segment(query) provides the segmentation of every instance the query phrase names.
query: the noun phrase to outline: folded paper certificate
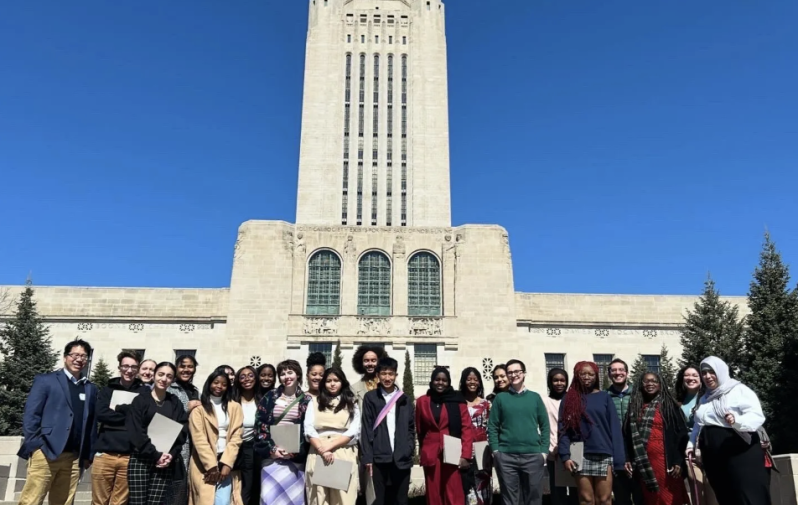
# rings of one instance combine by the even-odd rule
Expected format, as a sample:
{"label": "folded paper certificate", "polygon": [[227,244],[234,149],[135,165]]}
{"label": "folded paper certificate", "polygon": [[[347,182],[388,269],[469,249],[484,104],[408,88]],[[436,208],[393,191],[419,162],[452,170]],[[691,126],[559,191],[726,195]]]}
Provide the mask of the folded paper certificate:
{"label": "folded paper certificate", "polygon": [[[555,487],[576,487],[575,477],[565,469],[563,462],[558,455],[555,461]],[[577,466],[577,470],[582,468],[584,461],[584,442],[574,442],[570,444],[571,459]]]}
{"label": "folded paper certificate", "polygon": [[462,444],[460,439],[445,434],[443,437],[444,446],[443,451],[443,462],[447,464],[459,465],[462,453]]}
{"label": "folded paper certificate", "polygon": [[137,393],[121,390],[114,390],[110,402],[110,408],[114,410],[117,405],[130,405],[135,398],[139,394]]}
{"label": "folded paper certificate", "polygon": [[476,461],[477,469],[480,470],[485,470],[489,465],[491,454],[489,450],[489,446],[487,441],[483,441],[479,442],[474,442],[474,456]]}
{"label": "folded paper certificate", "polygon": [[289,424],[287,425],[276,425],[270,427],[270,431],[271,437],[277,447],[289,453],[299,453],[300,449],[300,424]]}
{"label": "folded paper certificate", "polygon": [[164,453],[169,453],[177,439],[183,429],[183,425],[172,420],[160,414],[156,413],[153,418],[148,427],[147,433],[152,443],[159,452]]}
{"label": "folded paper certificate", "polygon": [[367,470],[365,476],[366,480],[365,495],[366,505],[374,505],[376,502],[376,495],[372,476],[368,475],[368,471]]}
{"label": "folded paper certificate", "polygon": [[345,491],[349,489],[353,466],[353,462],[336,459],[331,464],[326,465],[321,455],[316,455],[315,463],[311,480],[311,484],[324,487]]}

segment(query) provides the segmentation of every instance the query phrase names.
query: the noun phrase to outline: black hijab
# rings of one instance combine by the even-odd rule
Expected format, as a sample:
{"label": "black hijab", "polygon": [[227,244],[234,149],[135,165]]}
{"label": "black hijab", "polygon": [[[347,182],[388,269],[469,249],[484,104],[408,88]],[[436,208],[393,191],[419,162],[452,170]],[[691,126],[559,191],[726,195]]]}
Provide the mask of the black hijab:
{"label": "black hijab", "polygon": [[[462,438],[462,424],[460,410],[460,404],[465,404],[467,403],[463,395],[452,387],[450,374],[448,369],[444,367],[436,367],[432,373],[428,391],[427,394],[430,398],[433,405],[433,415],[435,415],[434,408],[434,404],[446,406],[449,422],[449,434],[454,437],[458,438]],[[440,373],[444,373],[450,385],[444,391],[439,393],[434,389],[433,384],[436,377]]]}

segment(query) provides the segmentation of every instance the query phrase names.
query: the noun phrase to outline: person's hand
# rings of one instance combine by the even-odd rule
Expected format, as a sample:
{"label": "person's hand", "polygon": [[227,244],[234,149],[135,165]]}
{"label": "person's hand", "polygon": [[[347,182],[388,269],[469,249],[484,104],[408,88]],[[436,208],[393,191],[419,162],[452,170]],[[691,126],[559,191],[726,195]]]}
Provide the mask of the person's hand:
{"label": "person's hand", "polygon": [[726,422],[730,425],[734,425],[735,423],[735,416],[731,413],[727,413],[725,417]]}
{"label": "person's hand", "polygon": [[691,459],[695,459],[695,453],[694,448],[690,447],[686,447],[688,448],[685,451],[685,457],[688,461]]}
{"label": "person's hand", "polygon": [[220,470],[216,467],[209,469],[205,474],[204,479],[204,483],[215,485],[219,482],[220,478]]}
{"label": "person's hand", "polygon": [[220,469],[219,472],[219,480],[222,481],[230,475],[231,471],[231,467],[228,466],[224,464],[222,464]]}
{"label": "person's hand", "polygon": [[631,463],[630,462],[626,462],[624,466],[627,476],[631,478],[633,475],[633,467]]}
{"label": "person's hand", "polygon": [[565,468],[569,473],[574,474],[578,471],[578,466],[574,461],[569,459],[563,463]]}
{"label": "person's hand", "polygon": [[188,412],[191,412],[193,409],[202,405],[200,400],[192,400],[188,402]]}
{"label": "person's hand", "polygon": [[373,465],[371,464],[366,464],[365,466],[369,476],[373,476]]}
{"label": "person's hand", "polygon": [[467,459],[463,458],[460,458],[459,464],[459,468],[462,470],[466,470],[466,469],[470,468],[470,463]]}
{"label": "person's hand", "polygon": [[330,443],[326,441],[322,442],[320,442],[320,443],[316,449],[318,453],[322,455],[327,452],[331,452],[333,449]]}
{"label": "person's hand", "polygon": [[335,458],[334,454],[330,451],[327,451],[322,454],[322,457],[326,465],[328,465],[332,464]]}
{"label": "person's hand", "polygon": [[171,460],[171,455],[167,453],[162,453],[158,460],[157,459],[156,466],[158,468],[166,468],[169,464]]}
{"label": "person's hand", "polygon": [[274,454],[275,458],[280,459],[289,459],[288,457],[288,453],[279,447],[275,449]]}
{"label": "person's hand", "polygon": [[681,475],[681,469],[680,465],[675,465],[670,469],[668,471],[669,475],[674,478],[679,478]]}
{"label": "person's hand", "polygon": [[771,446],[770,442],[761,442],[760,444],[763,450],[769,450]]}

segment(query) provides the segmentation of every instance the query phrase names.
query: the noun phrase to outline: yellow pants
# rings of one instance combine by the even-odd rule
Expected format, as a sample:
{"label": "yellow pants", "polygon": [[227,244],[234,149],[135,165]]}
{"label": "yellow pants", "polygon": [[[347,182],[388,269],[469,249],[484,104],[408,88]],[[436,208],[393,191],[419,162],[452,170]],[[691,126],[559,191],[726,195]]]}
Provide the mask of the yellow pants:
{"label": "yellow pants", "polygon": [[127,505],[129,494],[127,474],[130,455],[104,453],[95,456],[92,468],[92,505]]}
{"label": "yellow pants", "polygon": [[71,505],[74,499],[78,483],[80,473],[78,455],[74,453],[64,453],[54,460],[48,460],[41,450],[36,450],[28,461],[26,481],[18,505],[42,505],[49,491],[49,505]]}

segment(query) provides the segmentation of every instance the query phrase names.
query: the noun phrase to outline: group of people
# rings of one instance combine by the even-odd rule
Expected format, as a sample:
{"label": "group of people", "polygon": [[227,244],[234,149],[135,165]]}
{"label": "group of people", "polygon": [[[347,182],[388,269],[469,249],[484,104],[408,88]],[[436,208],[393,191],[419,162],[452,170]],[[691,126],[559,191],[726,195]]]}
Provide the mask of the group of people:
{"label": "group of people", "polygon": [[[71,505],[82,471],[92,466],[92,505],[354,505],[361,499],[369,505],[406,505],[415,456],[424,472],[427,505],[490,505],[495,471],[504,505],[541,505],[547,474],[552,505],[632,505],[736,504],[769,505],[769,472],[774,466],[762,426],[765,420],[755,393],[731,377],[727,365],[715,356],[680,371],[674,394],[658,373],[644,372],[636,385],[629,384],[627,363],[616,358],[607,369],[611,386],[604,391],[598,365],[589,361],[576,364],[571,381],[567,371],[556,367],[547,373],[548,392],[543,396],[526,388],[526,365],[516,358],[492,370],[493,391],[487,395],[479,369],[464,368],[456,388],[448,367],[434,367],[427,393],[413,402],[397,385],[398,363],[379,346],[360,345],[351,363],[360,376],[351,384],[340,367],[327,367],[324,354],[312,353],[307,360],[305,374],[297,361],[237,369],[222,364],[195,386],[198,362],[188,354],[172,362],[141,361],[135,353],[124,351],[118,355],[119,375],[100,391],[81,374],[93,350],[87,342],[78,339],[65,345],[63,369],[36,377],[25,408],[20,456],[30,462],[20,505],[41,505],[48,494],[51,505]],[[156,447],[147,429],[158,414],[183,426],[168,452]],[[345,463],[344,484],[332,488],[316,484],[315,473],[337,461]],[[276,426],[289,426],[300,435],[296,447],[281,447]]]}

